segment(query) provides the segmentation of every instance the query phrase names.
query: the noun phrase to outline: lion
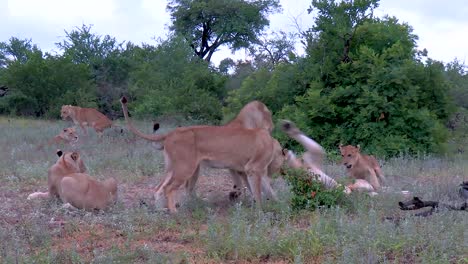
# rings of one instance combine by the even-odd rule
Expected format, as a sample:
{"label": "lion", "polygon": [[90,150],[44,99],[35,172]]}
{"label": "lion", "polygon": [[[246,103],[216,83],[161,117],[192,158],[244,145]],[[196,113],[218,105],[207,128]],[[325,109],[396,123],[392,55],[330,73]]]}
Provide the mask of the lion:
{"label": "lion", "polygon": [[273,131],[274,125],[272,119],[272,115],[270,111],[266,106],[266,105],[259,101],[255,100],[245,105],[240,111],[236,117],[224,126],[238,126],[250,129],[255,129],[260,128],[265,129],[271,133]]}
{"label": "lion", "polygon": [[341,163],[345,166],[348,174],[352,177],[356,179],[360,179],[367,180],[373,187],[376,191],[380,189],[381,185],[385,180],[385,178],[383,174],[380,166],[378,162],[374,156],[365,155],[360,152],[360,147],[358,144],[356,147],[351,145],[344,146],[340,143],[339,148],[341,153],[342,159]]}
{"label": "lion", "polygon": [[[273,159],[269,165],[267,169],[267,177],[262,178],[261,183],[262,191],[268,196],[266,197],[276,201],[277,199],[277,195],[271,187],[271,176],[277,173],[281,173],[281,169],[283,165],[287,158],[286,156],[287,150],[283,148],[277,140],[273,138],[273,145],[274,143],[273,152]],[[252,194],[252,191],[248,182],[247,176],[245,172],[240,171],[230,170],[230,174],[234,184],[233,185],[234,191],[229,193],[229,199],[233,200],[237,199],[242,193],[243,182]]]}
{"label": "lion", "polygon": [[[268,109],[261,102],[253,101],[245,106],[241,111],[241,112],[233,121],[229,122],[229,126],[234,126],[239,125],[242,127],[248,126],[250,128],[254,128],[258,126],[272,132],[273,124],[271,120],[271,114]],[[245,184],[251,192],[247,179],[247,175],[241,171],[229,170],[233,183],[233,191],[229,193],[229,198],[233,200],[237,199],[242,193],[243,184]],[[274,156],[273,160],[268,167],[268,177],[279,172],[286,158],[286,153],[277,140],[273,138],[274,144]],[[262,191],[264,191],[268,197],[274,200],[277,200],[277,196],[271,187],[270,178],[262,178]],[[186,184],[186,188],[188,192],[193,194],[194,186],[196,182],[195,178]],[[153,125],[153,133],[160,129],[160,124],[156,122]],[[153,144],[158,150],[162,150],[163,146],[154,142]],[[248,112],[244,109],[249,109],[251,115],[248,115]],[[265,118],[261,118],[263,114]]]}
{"label": "lion", "polygon": [[[65,128],[57,135],[50,139],[47,143],[49,146],[54,144],[58,145],[61,144],[68,144],[72,145],[77,143],[79,138],[76,132],[76,129],[72,127],[68,128]],[[41,149],[45,146],[43,145],[39,145],[37,149]]]}
{"label": "lion", "polygon": [[70,128],[65,128],[57,135],[50,140],[49,140],[48,144],[50,145],[55,144],[62,144],[60,143],[67,144],[72,144],[77,142],[79,138],[76,132],[76,129],[72,127],[68,127]]}
{"label": "lion", "polygon": [[157,200],[163,193],[166,199],[167,207],[171,213],[177,212],[174,195],[181,186],[186,185],[191,191],[197,180],[200,167],[203,164],[216,168],[226,168],[233,171],[245,173],[249,187],[258,206],[261,207],[261,191],[262,179],[267,176],[268,168],[274,158],[274,140],[271,136],[269,130],[264,128],[248,129],[242,126],[240,122],[232,122],[223,126],[210,126],[204,125],[196,126],[180,127],[168,133],[155,135],[142,133],[134,127],[128,115],[127,99],[122,96],[121,103],[128,129],[140,137],[153,142],[161,143],[164,154],[166,177],[155,189]]}
{"label": "lion", "polygon": [[97,110],[93,108],[84,108],[76,106],[68,105],[63,105],[61,108],[61,118],[66,121],[68,118],[72,119],[73,123],[80,126],[85,135],[88,135],[87,129],[84,127],[87,126],[92,127],[97,133],[99,137],[102,137],[103,131],[107,128],[113,127],[112,121],[103,114]]}
{"label": "lion", "polygon": [[[289,167],[296,168],[301,168],[306,170],[311,174],[316,176],[318,180],[322,182],[325,188],[331,189],[340,186],[333,178],[324,173],[321,168],[323,159],[325,152],[321,146],[315,141],[307,136],[295,126],[293,122],[284,119],[281,123],[281,128],[287,135],[303,145],[306,151],[301,158],[297,158],[293,152],[289,150],[287,152],[286,163]],[[354,191],[364,191],[373,194],[375,190],[370,183],[363,179],[357,179],[352,183],[344,186],[344,192],[348,194]]]}
{"label": "lion", "polygon": [[86,167],[80,156],[77,152],[68,152],[64,153],[60,150],[57,150],[58,161],[48,169],[48,192],[36,192],[29,195],[27,199],[57,197],[61,199],[65,204],[69,204],[76,208],[88,210],[98,209],[103,210],[115,202],[117,198],[117,183],[114,178],[110,178],[104,181],[100,182],[94,179],[86,173]]}

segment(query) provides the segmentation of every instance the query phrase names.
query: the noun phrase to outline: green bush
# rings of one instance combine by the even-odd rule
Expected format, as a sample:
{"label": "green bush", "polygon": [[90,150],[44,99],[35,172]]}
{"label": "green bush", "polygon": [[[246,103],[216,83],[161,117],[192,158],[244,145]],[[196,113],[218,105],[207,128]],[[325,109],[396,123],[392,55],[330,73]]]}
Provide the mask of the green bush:
{"label": "green bush", "polygon": [[291,207],[296,210],[304,209],[313,211],[320,207],[348,206],[349,201],[344,192],[344,187],[342,186],[332,189],[326,189],[322,183],[316,179],[317,175],[311,175],[306,171],[302,169],[286,169],[286,174],[284,178],[288,183],[292,192],[291,203]]}

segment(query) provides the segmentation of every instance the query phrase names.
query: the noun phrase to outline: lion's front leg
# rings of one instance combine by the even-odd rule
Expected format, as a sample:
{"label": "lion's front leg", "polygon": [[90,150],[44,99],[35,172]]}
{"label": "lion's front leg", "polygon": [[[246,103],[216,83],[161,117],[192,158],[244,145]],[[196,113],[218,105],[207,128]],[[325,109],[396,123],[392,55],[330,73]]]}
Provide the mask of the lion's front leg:
{"label": "lion's front leg", "polygon": [[375,191],[378,191],[380,189],[380,185],[379,181],[375,172],[371,167],[368,172],[368,179],[367,179],[370,184],[371,184]]}

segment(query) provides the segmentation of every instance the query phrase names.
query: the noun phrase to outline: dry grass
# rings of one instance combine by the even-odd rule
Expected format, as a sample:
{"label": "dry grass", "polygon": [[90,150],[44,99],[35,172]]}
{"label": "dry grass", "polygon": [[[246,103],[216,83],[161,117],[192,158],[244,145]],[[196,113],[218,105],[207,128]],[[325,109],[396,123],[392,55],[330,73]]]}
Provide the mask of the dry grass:
{"label": "dry grass", "polygon": [[[424,156],[418,158],[402,157],[386,161],[383,167],[391,189],[374,198],[358,195],[351,196],[351,207],[319,210],[315,212],[294,212],[288,206],[289,192],[285,182],[278,178],[273,185],[279,195],[280,201],[266,203],[264,210],[258,213],[251,205],[251,198],[247,193],[239,203],[229,202],[228,193],[231,189],[230,179],[224,170],[204,169],[197,185],[198,199],[184,202],[177,215],[171,216],[155,208],[152,201],[152,190],[162,178],[163,163],[162,154],[145,141],[137,140],[131,135],[119,135],[109,131],[100,143],[93,132],[78,147],[91,174],[100,180],[113,175],[120,182],[118,203],[108,211],[92,213],[62,209],[59,201],[26,201],[27,194],[46,189],[47,168],[56,161],[55,149],[71,150],[69,146],[47,146],[38,151],[36,147],[70,124],[60,121],[44,121],[0,118],[0,182],[0,263],[238,263],[468,263],[468,212],[441,211],[427,218],[410,217],[411,213],[398,211],[396,204],[402,199],[399,190],[408,190],[421,198],[445,201],[457,201],[456,188],[461,181],[468,179],[466,157],[440,158]],[[337,179],[343,176],[343,168],[330,163],[325,170]],[[394,215],[406,217],[397,224],[382,219]],[[151,131],[150,122],[136,123],[142,130]]]}

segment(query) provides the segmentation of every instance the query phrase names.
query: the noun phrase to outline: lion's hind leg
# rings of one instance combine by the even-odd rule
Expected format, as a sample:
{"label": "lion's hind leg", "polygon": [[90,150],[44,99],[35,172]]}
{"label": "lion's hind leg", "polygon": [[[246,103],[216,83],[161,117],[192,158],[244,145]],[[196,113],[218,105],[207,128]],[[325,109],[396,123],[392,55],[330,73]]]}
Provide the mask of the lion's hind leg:
{"label": "lion's hind leg", "polygon": [[192,179],[198,170],[199,169],[199,165],[196,161],[192,160],[184,159],[182,157],[176,161],[178,166],[173,166],[169,169],[169,173],[164,182],[160,188],[164,194],[166,198],[167,202],[167,207],[171,213],[176,213],[176,200],[177,196],[176,195],[180,188],[186,184],[190,185],[195,183],[197,180]]}

